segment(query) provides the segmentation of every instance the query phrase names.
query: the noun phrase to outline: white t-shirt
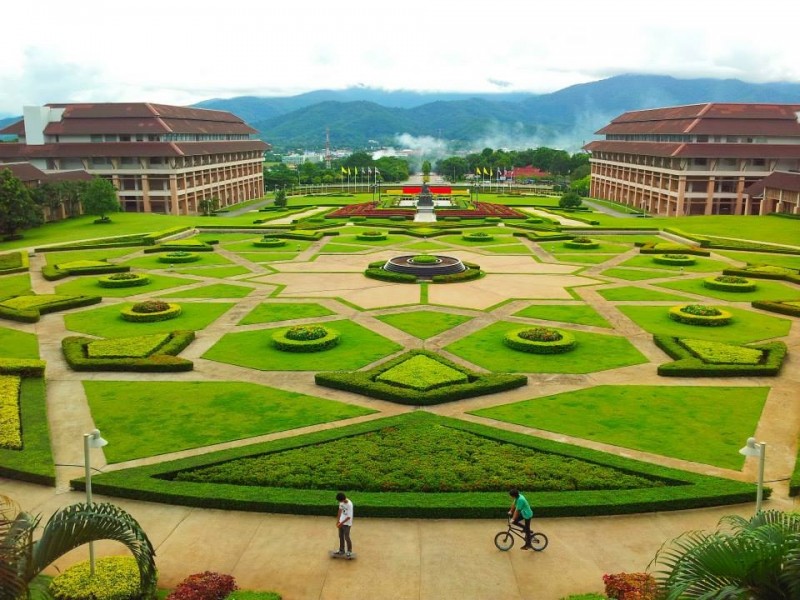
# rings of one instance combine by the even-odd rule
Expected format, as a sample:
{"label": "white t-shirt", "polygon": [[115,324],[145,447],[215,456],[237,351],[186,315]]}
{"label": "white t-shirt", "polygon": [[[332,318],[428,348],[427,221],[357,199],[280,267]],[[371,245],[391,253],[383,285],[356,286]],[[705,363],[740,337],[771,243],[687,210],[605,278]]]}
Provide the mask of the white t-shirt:
{"label": "white t-shirt", "polygon": [[346,501],[339,503],[340,516],[339,517],[339,522],[343,523],[347,520],[346,526],[352,526],[353,522],[353,504],[351,500],[347,499]]}

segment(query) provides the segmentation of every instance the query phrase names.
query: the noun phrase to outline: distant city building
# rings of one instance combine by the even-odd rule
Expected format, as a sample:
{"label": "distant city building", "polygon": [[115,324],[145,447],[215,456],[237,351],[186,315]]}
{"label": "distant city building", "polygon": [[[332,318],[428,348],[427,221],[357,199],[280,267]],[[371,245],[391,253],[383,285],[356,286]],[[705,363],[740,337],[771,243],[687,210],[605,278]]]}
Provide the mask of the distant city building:
{"label": "distant city building", "polygon": [[216,198],[222,207],[263,196],[263,153],[271,146],[250,136],[257,132],[233,114],[221,111],[143,103],[100,103],[96,104],[54,104],[24,107],[22,120],[1,130],[0,134],[17,135],[19,142],[0,144],[0,164],[25,161],[49,175],[67,171],[81,170],[109,179],[117,190],[123,210],[130,212],[149,212],[169,214],[192,214],[200,212],[199,202]]}
{"label": "distant city building", "polygon": [[624,113],[598,132],[606,139],[591,142],[584,147],[591,152],[591,196],[618,202],[655,214],[667,216],[732,214],[765,214],[775,211],[799,214],[798,205],[787,202],[771,202],[763,196],[749,195],[747,189],[776,171],[800,171],[800,105],[707,103]]}

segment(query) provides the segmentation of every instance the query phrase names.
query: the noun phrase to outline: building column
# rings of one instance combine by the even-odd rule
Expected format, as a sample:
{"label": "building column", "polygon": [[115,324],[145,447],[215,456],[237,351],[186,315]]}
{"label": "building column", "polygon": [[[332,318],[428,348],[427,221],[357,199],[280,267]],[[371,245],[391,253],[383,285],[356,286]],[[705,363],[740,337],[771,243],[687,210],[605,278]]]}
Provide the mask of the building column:
{"label": "building column", "polygon": [[150,189],[148,176],[144,173],[141,177],[142,197],[142,208],[143,212],[148,213],[152,212],[151,208],[150,199]]}
{"label": "building column", "polygon": [[676,205],[676,216],[682,216],[685,214],[684,207],[686,187],[686,176],[681,175],[678,180],[678,185]]}
{"label": "building column", "polygon": [[173,215],[179,215],[178,200],[177,175],[171,173],[169,182],[170,186],[170,209],[169,213]]}
{"label": "building column", "polygon": [[713,203],[714,195],[715,179],[714,177],[710,177],[707,184],[707,188],[704,211],[704,215],[713,215]]}

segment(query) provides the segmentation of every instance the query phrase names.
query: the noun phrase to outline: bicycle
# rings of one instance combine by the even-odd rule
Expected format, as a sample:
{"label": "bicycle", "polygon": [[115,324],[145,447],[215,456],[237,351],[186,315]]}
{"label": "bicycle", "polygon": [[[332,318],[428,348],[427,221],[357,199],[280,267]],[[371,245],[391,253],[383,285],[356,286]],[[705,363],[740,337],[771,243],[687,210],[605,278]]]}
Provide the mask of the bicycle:
{"label": "bicycle", "polygon": [[[494,539],[494,543],[497,548],[502,551],[508,551],[514,546],[514,536],[518,537],[525,542],[525,531],[523,527],[514,523],[509,515],[507,530],[497,533]],[[544,550],[548,544],[548,538],[544,533],[532,531],[530,541],[532,550],[539,552]]]}

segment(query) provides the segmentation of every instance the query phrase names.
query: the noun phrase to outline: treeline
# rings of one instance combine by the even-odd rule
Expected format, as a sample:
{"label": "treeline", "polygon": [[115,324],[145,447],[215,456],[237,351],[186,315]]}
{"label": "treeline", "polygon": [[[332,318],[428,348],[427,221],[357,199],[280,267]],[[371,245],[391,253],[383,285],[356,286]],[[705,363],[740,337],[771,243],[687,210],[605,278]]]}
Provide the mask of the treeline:
{"label": "treeline", "polygon": [[411,171],[407,160],[394,157],[383,157],[376,159],[366,152],[356,152],[344,159],[332,161],[331,168],[327,169],[324,162],[305,162],[292,169],[281,161],[264,167],[264,186],[267,191],[282,188],[290,188],[297,185],[325,185],[340,184],[347,181],[367,184],[376,182],[398,182],[407,180]]}
{"label": "treeline", "polygon": [[568,179],[572,181],[588,176],[590,171],[588,154],[583,152],[571,154],[565,151],[544,147],[516,151],[486,148],[479,153],[473,153],[463,157],[455,156],[438,160],[435,164],[434,170],[440,175],[453,182],[462,181],[468,175],[476,173],[476,169],[487,171],[493,175],[499,170],[505,173],[516,167],[534,166],[558,179]]}

